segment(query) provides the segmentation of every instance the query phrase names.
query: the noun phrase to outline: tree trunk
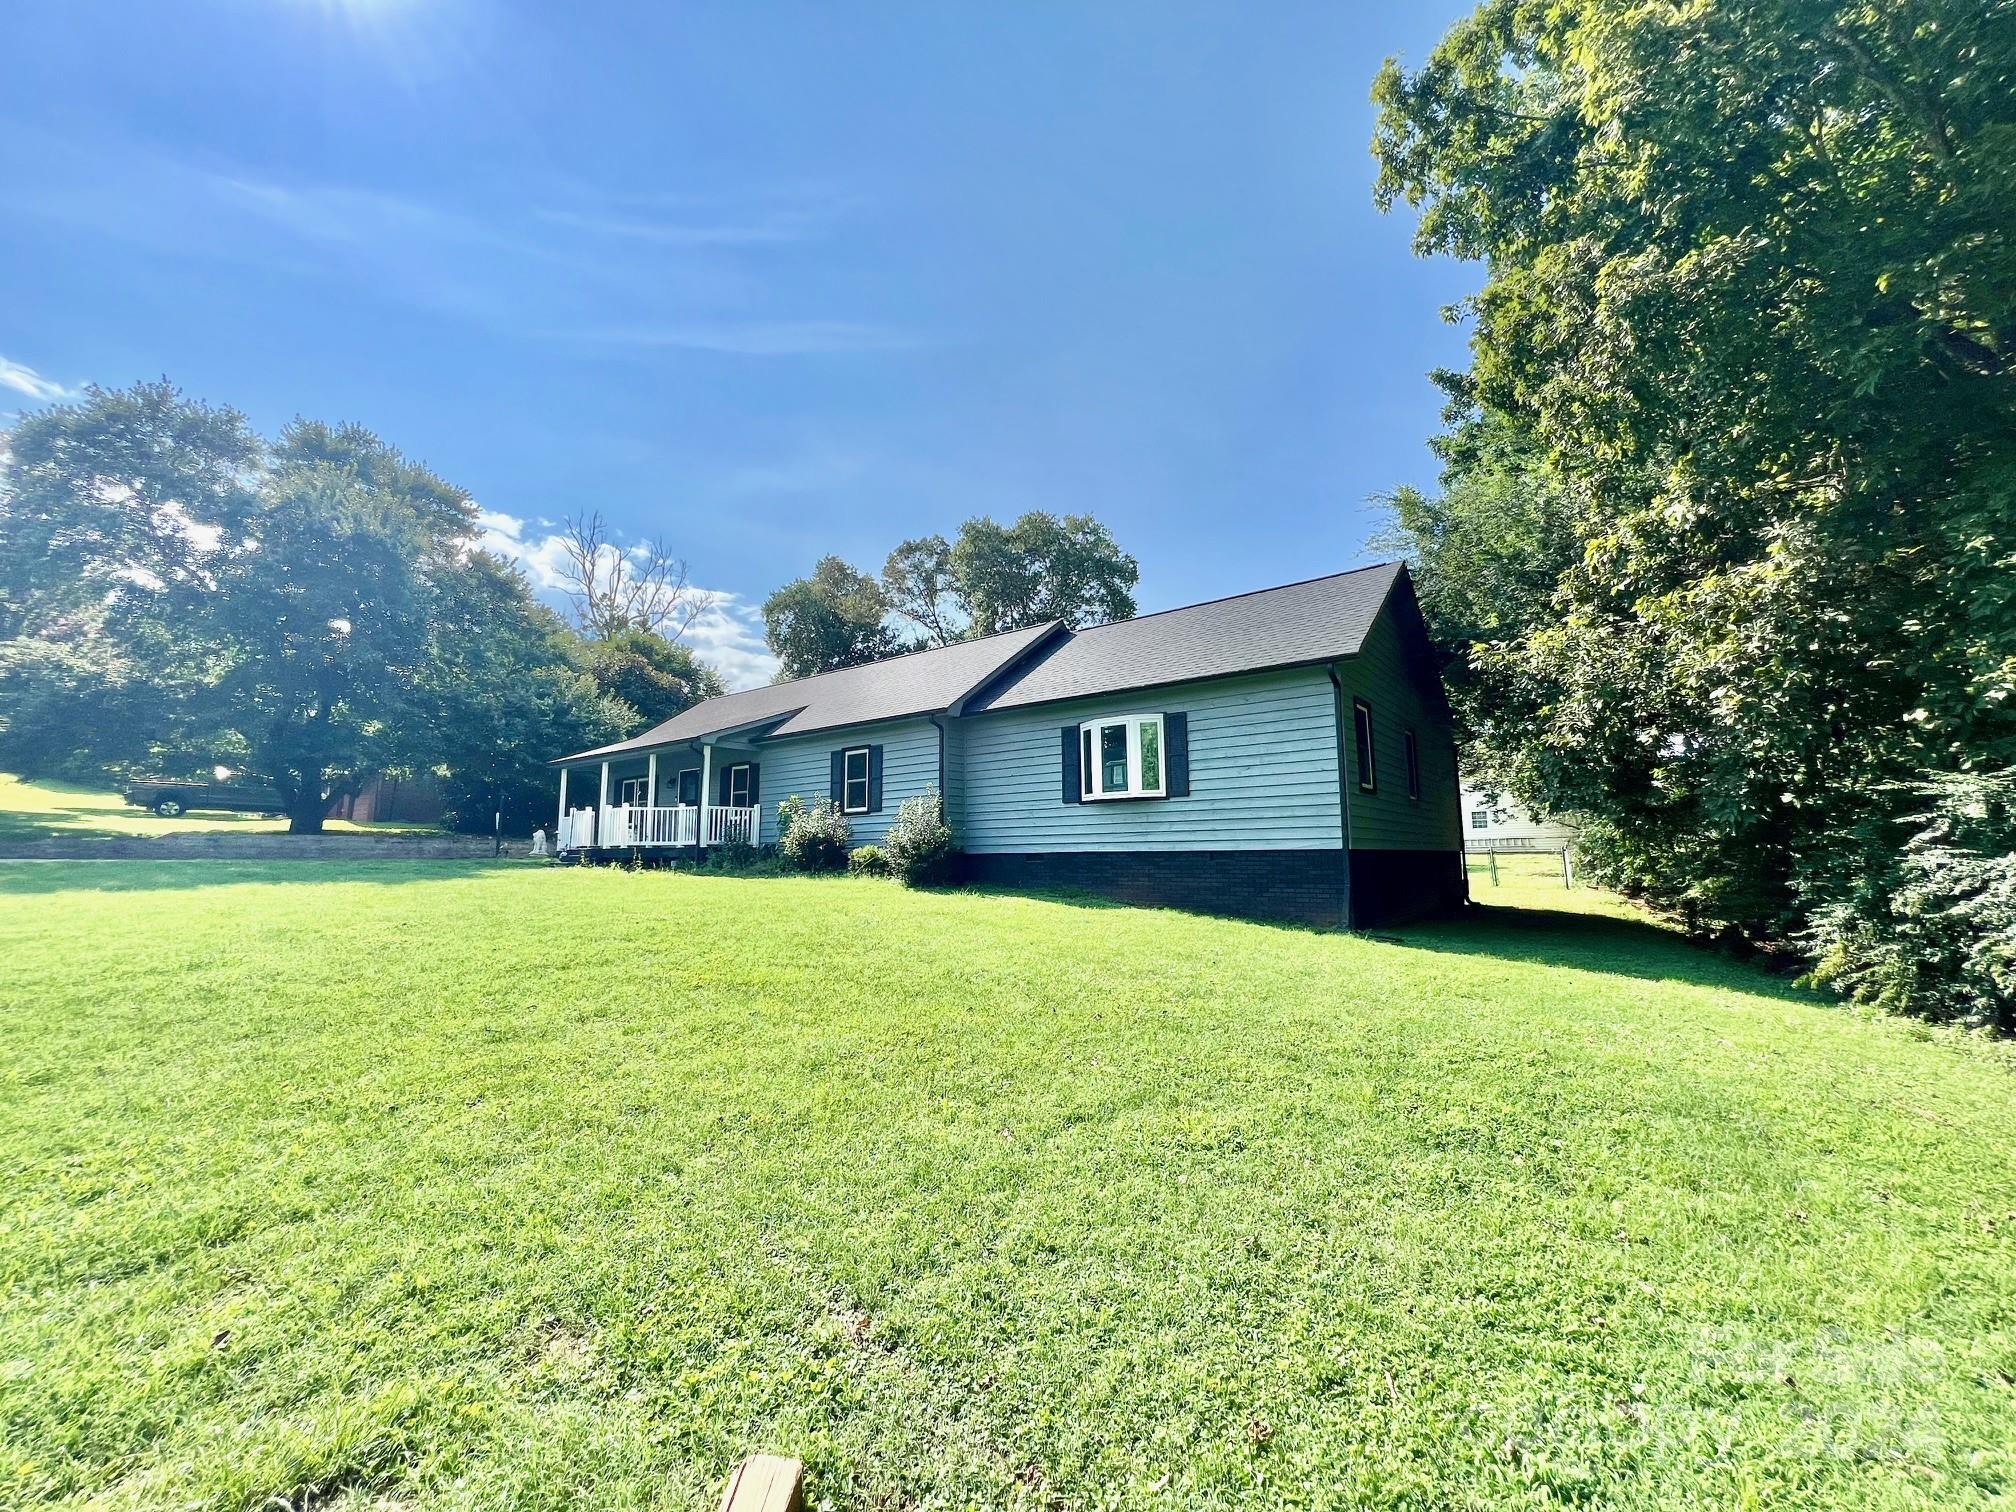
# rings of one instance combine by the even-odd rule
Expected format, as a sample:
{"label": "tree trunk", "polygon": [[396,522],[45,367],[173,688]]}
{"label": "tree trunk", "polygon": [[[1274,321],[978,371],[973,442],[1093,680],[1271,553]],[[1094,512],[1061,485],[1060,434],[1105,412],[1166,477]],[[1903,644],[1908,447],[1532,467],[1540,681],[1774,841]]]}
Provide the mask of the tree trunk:
{"label": "tree trunk", "polygon": [[287,810],[289,818],[289,833],[296,835],[318,835],[322,833],[327,802],[323,795],[322,773],[318,772],[302,773],[299,784],[289,798]]}

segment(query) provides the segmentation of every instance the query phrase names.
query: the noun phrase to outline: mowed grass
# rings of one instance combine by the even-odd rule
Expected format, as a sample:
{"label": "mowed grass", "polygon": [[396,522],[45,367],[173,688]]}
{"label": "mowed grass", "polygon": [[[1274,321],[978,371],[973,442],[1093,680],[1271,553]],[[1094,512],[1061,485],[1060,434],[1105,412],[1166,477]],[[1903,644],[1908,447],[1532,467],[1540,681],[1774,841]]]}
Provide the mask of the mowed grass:
{"label": "mowed grass", "polygon": [[[168,819],[125,803],[120,793],[49,779],[30,779],[0,771],[0,843],[65,837],[94,838],[202,833],[244,834],[285,832],[289,821],[250,813],[203,810]],[[403,832],[439,826],[394,822],[361,824],[331,819],[324,824],[331,833]]]}
{"label": "mowed grass", "polygon": [[709,1508],[734,1460],[762,1448],[804,1457],[814,1504],[836,1507],[1961,1506],[2007,1503],[2016,1460],[2016,1076],[1993,1047],[1841,1011],[1632,920],[1506,910],[1381,940],[1009,894],[914,894],[878,881],[720,878],[527,865],[57,864],[0,867],[0,1504],[151,1508]]}
{"label": "mowed grass", "polygon": [[1615,894],[1590,886],[1578,870],[1572,887],[1564,883],[1560,853],[1500,852],[1497,857],[1497,881],[1493,881],[1489,861],[1482,853],[1465,857],[1471,899],[1482,906],[1560,912],[1651,922],[1653,917],[1645,910]]}

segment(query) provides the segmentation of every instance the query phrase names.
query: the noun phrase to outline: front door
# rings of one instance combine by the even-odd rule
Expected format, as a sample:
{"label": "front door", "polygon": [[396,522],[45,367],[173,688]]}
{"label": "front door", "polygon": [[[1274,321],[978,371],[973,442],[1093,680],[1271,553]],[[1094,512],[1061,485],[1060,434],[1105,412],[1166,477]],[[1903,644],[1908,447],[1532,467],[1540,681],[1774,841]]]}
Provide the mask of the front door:
{"label": "front door", "polygon": [[680,805],[697,806],[700,796],[701,773],[698,768],[682,770],[678,775],[678,801]]}
{"label": "front door", "polygon": [[622,779],[618,787],[618,802],[624,806],[649,806],[651,799],[648,789],[648,777]]}

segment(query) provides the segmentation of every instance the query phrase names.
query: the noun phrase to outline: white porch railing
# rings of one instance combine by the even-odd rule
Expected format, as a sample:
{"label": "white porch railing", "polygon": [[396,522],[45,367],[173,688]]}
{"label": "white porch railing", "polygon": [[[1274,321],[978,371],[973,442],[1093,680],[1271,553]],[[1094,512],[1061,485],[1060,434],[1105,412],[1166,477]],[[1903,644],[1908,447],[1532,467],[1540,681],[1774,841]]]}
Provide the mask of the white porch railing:
{"label": "white porch railing", "polygon": [[[603,810],[599,818],[593,809],[577,809],[561,820],[557,849],[563,851],[579,848],[689,847],[701,844],[701,809],[695,805],[658,806],[616,805]],[[707,810],[705,845],[740,842],[753,844],[759,831],[760,810],[752,806],[710,806]]]}
{"label": "white porch railing", "polygon": [[591,808],[579,808],[562,815],[557,826],[555,852],[566,852],[574,849],[592,847],[594,843],[594,831],[595,811]]}
{"label": "white porch railing", "polygon": [[714,845],[738,842],[754,844],[758,833],[759,809],[751,806],[724,807],[710,807],[707,811],[708,845]]}
{"label": "white porch railing", "polygon": [[615,806],[606,811],[600,843],[606,847],[670,846],[689,846],[697,843],[697,808],[693,806]]}

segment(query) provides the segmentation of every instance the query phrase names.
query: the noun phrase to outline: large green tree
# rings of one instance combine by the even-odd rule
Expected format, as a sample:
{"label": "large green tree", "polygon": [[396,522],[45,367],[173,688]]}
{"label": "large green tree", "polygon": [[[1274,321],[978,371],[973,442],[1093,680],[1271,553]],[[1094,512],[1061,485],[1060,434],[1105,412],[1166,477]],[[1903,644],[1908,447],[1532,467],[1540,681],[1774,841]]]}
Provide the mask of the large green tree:
{"label": "large green tree", "polygon": [[[1398,499],[1418,542],[1438,624],[1461,648],[1483,760],[1524,799],[1582,815],[1611,874],[1704,923],[1772,941],[1798,937],[1840,897],[1870,897],[1868,844],[1925,775],[2006,767],[2016,755],[2016,101],[2016,9],[2006,0],[1737,0],[1701,6],[1644,6],[1632,0],[1488,0],[1411,73],[1389,63],[1376,84],[1380,202],[1419,208],[1418,249],[1482,261],[1485,271],[1440,500]],[[1502,582],[1543,612],[1480,609],[1465,583]],[[1530,575],[1507,559],[1499,531],[1540,533]]]}
{"label": "large green tree", "polygon": [[398,764],[406,769],[436,772],[445,791],[448,821],[456,828],[486,832],[500,812],[506,833],[521,834],[552,821],[556,782],[547,763],[553,756],[625,737],[644,723],[638,711],[602,684],[590,669],[597,647],[584,643],[555,612],[537,601],[518,567],[484,551],[473,551],[444,563],[434,576],[427,653],[408,701],[414,717],[403,724]]}
{"label": "large green tree", "polygon": [[456,819],[485,826],[500,805],[517,828],[545,810],[551,755],[621,736],[717,690],[720,679],[683,649],[624,626],[592,647],[533,597],[520,572],[474,547],[473,511],[462,491],[361,428],[297,421],[269,448],[234,411],[197,404],[164,383],[92,392],[23,419],[0,455],[0,763],[16,770],[88,775],[143,765],[182,774],[222,761],[277,785],[296,831],[318,830],[330,795],[386,770],[433,774],[446,784]]}
{"label": "large green tree", "polygon": [[763,606],[767,642],[780,663],[780,677],[790,679],[870,662],[897,653],[902,644],[884,622],[889,606],[878,581],[831,554],[819,560],[811,576],[785,584],[770,595]]}
{"label": "large green tree", "polygon": [[197,571],[219,521],[241,517],[249,507],[262,463],[263,445],[241,412],[191,401],[164,379],[119,390],[91,387],[81,402],[53,406],[17,421],[0,448],[0,638],[32,634],[62,636],[99,625],[109,601],[128,597],[136,586],[155,587],[184,582]]}
{"label": "large green tree", "polygon": [[992,634],[1058,620],[1075,627],[1131,617],[1136,610],[1132,590],[1138,580],[1138,566],[1100,522],[1087,515],[1058,516],[1030,511],[1005,527],[985,517],[967,521],[951,546],[950,569],[975,634]]}
{"label": "large green tree", "polygon": [[1120,548],[1108,529],[1090,516],[1058,516],[1030,511],[1006,527],[985,516],[965,521],[953,542],[938,534],[903,542],[886,559],[880,582],[889,612],[914,627],[923,645],[946,645],[969,636],[997,633],[1060,619],[1075,627],[1129,617],[1136,611],[1132,590],[1138,579],[1138,563]]}
{"label": "large green tree", "polygon": [[702,661],[691,648],[668,640],[658,633],[630,627],[586,646],[587,671],[597,686],[633,710],[640,727],[657,724],[703,701],[728,691],[720,672]]}
{"label": "large green tree", "polygon": [[395,763],[409,724],[421,718],[412,693],[428,671],[429,627],[438,581],[471,546],[474,512],[465,495],[366,431],[296,422],[283,436],[253,507],[227,525],[199,583],[174,594],[176,618],[186,625],[190,649],[220,671],[203,692],[209,718],[243,733],[253,768],[277,785],[294,833],[319,833],[331,792]]}

